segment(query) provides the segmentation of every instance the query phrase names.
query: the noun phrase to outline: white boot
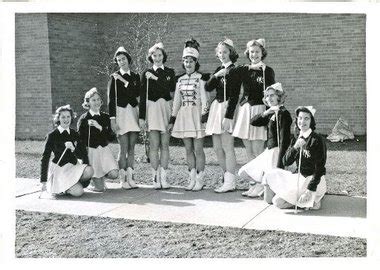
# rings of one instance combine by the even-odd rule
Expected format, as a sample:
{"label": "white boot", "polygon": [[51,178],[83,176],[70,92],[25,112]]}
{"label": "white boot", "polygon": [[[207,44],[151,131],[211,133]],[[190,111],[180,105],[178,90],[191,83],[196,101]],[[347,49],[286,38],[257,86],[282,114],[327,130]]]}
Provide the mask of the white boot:
{"label": "white boot", "polygon": [[121,182],[121,188],[126,189],[131,189],[131,187],[126,180],[126,173],[124,169],[120,169],[119,172],[120,184]]}
{"label": "white boot", "polygon": [[166,189],[170,188],[170,186],[167,182],[166,180],[167,178],[167,174],[166,170],[162,167],[160,167],[159,172],[160,170],[159,175],[160,173],[159,178],[162,189]]}
{"label": "white boot", "polygon": [[247,196],[253,198],[262,196],[264,192],[264,185],[260,183],[257,183],[251,187],[250,188],[245,194]]}
{"label": "white boot", "polygon": [[196,177],[197,175],[196,170],[194,167],[189,173],[189,180],[190,180],[189,184],[185,189],[185,190],[189,190],[188,191],[193,189],[195,185],[196,181]]}
{"label": "white boot", "polygon": [[194,188],[191,190],[195,191],[199,191],[203,189],[204,185],[204,173],[205,175],[204,171],[199,172],[196,176],[196,182]]}
{"label": "white boot", "polygon": [[159,166],[157,170],[156,170],[152,168],[152,173],[153,185],[154,189],[161,189],[161,186],[159,176]]}
{"label": "white boot", "polygon": [[236,189],[236,184],[235,175],[227,171],[226,171],[224,175],[224,182],[222,186],[214,190],[215,192],[220,193],[224,193],[230,191],[232,191]]}
{"label": "white boot", "polygon": [[138,188],[138,187],[135,182],[134,183],[133,176],[134,170],[130,167],[128,167],[127,170],[126,174],[126,178],[128,183],[131,188]]}

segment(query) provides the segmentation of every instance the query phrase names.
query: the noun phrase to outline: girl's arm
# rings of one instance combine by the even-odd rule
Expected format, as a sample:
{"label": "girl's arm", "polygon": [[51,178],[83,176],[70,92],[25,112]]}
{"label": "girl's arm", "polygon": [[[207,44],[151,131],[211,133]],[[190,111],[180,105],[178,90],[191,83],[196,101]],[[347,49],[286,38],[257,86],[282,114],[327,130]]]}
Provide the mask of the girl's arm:
{"label": "girl's arm", "polygon": [[169,122],[170,124],[174,124],[176,117],[181,106],[181,95],[179,87],[180,84],[178,82],[176,85],[176,89],[174,94],[174,98],[173,105],[172,114]]}
{"label": "girl's arm", "polygon": [[77,132],[78,130],[80,140],[86,145],[88,140],[88,122],[83,118],[85,118],[85,114],[83,114],[79,119],[77,123]]}
{"label": "girl's arm", "polygon": [[209,109],[208,98],[208,94],[205,89],[205,84],[206,82],[201,79],[200,82],[200,89],[199,87],[201,98],[201,114],[203,115],[207,114]]}
{"label": "girl's arm", "polygon": [[265,70],[265,86],[267,87],[275,83],[275,74],[273,69],[269,67],[268,66]]}
{"label": "girl's arm", "polygon": [[254,126],[267,126],[273,114],[264,115],[263,113],[259,114],[256,114],[251,120],[250,124]]}
{"label": "girl's arm", "polygon": [[279,125],[279,141],[280,139],[279,146],[279,154],[277,163],[277,167],[280,168],[284,168],[284,163],[283,165],[282,159],[284,155],[290,144],[291,137],[291,133],[290,131],[291,129],[292,119],[289,112],[287,110],[282,114],[281,119]]}
{"label": "girl's arm", "polygon": [[210,92],[216,88],[219,82],[219,78],[215,77],[214,74],[218,72],[221,68],[222,67],[218,67],[212,76],[211,75],[209,79],[206,83],[205,86],[205,90],[209,92]]}
{"label": "girl's arm", "polygon": [[49,165],[51,154],[52,153],[54,144],[53,143],[52,135],[51,133],[46,136],[45,145],[45,147],[42,155],[41,162],[40,178],[40,182],[47,182],[47,178]]}
{"label": "girl's arm", "polygon": [[[146,90],[147,84],[147,80],[145,76],[146,71],[144,71],[141,75],[140,94],[139,114],[139,118],[145,120],[146,116],[146,94],[147,88]],[[149,79],[150,83],[151,82],[153,81]]]}
{"label": "girl's arm", "polygon": [[73,140],[77,142],[77,144],[74,151],[74,154],[77,158],[82,160],[83,162],[83,164],[89,164],[88,153],[87,154],[86,144],[82,143],[82,142],[79,138],[79,134],[75,132],[73,135]]}
{"label": "girl's arm", "polygon": [[108,100],[108,108],[110,117],[116,117],[116,102],[115,87],[115,83],[116,83],[112,75],[111,74],[111,78],[109,81],[107,86]]}
{"label": "girl's arm", "polygon": [[227,83],[226,87],[230,87],[231,91],[230,97],[228,99],[228,104],[225,116],[225,118],[232,119],[233,119],[236,106],[238,102],[240,91],[240,82],[239,75],[236,69],[232,68],[229,73],[230,76],[226,79]]}
{"label": "girl's arm", "polygon": [[325,167],[326,159],[326,145],[322,136],[319,135],[314,138],[312,138],[311,146],[311,150],[313,155],[313,161],[315,162],[314,169],[314,173],[311,180],[308,185],[307,189],[311,191],[316,191],[317,187],[320,182],[321,177],[326,173]]}
{"label": "girl's arm", "polygon": [[283,165],[284,166],[289,166],[294,163],[297,159],[298,158],[300,149],[297,149],[293,147],[298,138],[294,137],[293,136],[291,143],[282,159]]}

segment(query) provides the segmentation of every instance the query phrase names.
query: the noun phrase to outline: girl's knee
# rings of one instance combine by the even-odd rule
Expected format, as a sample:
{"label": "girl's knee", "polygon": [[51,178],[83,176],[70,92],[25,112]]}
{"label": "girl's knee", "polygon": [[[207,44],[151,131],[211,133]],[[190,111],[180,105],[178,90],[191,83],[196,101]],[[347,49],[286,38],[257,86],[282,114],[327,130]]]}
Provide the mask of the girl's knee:
{"label": "girl's knee", "polygon": [[119,172],[117,169],[115,169],[111,171],[107,174],[107,178],[111,179],[115,179],[118,178]]}
{"label": "girl's knee", "polygon": [[92,175],[93,177],[94,172],[93,168],[91,166],[87,166],[84,170],[84,171],[81,178],[82,180],[86,180],[91,179]]}
{"label": "girl's knee", "polygon": [[78,197],[82,196],[84,192],[82,185],[79,183],[76,184],[67,190],[66,193],[70,194],[71,196]]}

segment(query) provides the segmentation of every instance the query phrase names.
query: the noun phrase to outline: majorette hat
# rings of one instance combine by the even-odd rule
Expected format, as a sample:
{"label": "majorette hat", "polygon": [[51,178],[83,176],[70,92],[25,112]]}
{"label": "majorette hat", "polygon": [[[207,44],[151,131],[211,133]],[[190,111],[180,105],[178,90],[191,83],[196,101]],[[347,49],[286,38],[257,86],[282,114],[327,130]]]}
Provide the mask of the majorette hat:
{"label": "majorette hat", "polygon": [[183,58],[190,56],[195,58],[198,59],[199,57],[199,49],[200,45],[195,39],[191,38],[185,42],[183,53]]}

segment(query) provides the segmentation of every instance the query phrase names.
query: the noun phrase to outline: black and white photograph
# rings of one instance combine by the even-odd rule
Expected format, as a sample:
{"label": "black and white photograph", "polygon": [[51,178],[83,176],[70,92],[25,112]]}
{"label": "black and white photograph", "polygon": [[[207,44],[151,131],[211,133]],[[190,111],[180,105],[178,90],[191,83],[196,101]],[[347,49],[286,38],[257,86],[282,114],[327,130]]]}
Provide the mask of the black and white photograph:
{"label": "black and white photograph", "polygon": [[196,267],[228,266],[217,258],[231,259],[243,267],[279,267],[285,258],[297,268],[318,259],[319,267],[373,267],[380,262],[380,244],[377,193],[378,128],[377,109],[377,76],[379,9],[378,1],[313,1],[290,1],[282,3],[258,1],[193,1],[185,2],[145,0],[138,3],[131,1],[84,2],[32,1],[5,1],[1,4],[1,59],[2,69],[1,112],[5,123],[1,136],[3,152],[0,162],[3,177],[0,190],[4,216],[0,233],[0,254],[5,263],[26,267],[30,259],[38,267],[53,267],[58,259],[102,259],[96,267],[124,259],[139,259],[125,262],[125,267],[139,267],[140,262],[170,264],[172,268],[188,264],[186,259],[197,258]]}

